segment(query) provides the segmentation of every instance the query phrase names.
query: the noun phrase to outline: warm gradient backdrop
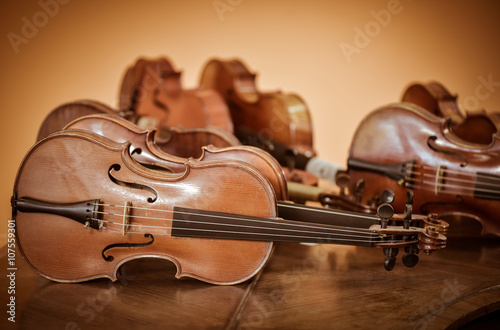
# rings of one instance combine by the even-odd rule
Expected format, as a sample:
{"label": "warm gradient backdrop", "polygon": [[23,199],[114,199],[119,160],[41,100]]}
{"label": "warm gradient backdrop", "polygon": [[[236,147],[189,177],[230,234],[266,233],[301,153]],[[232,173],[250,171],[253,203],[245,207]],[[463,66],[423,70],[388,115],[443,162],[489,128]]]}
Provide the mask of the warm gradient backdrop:
{"label": "warm gradient backdrop", "polygon": [[[500,111],[500,34],[500,1],[383,0],[362,1],[280,0],[104,1],[60,0],[61,4],[52,0],[26,0],[22,2],[9,0],[1,2],[1,139],[2,143],[0,201],[0,246],[6,243],[7,220],[10,216],[10,198],[17,169],[25,154],[34,143],[40,123],[49,112],[62,103],[83,98],[97,100],[116,107],[119,87],[125,68],[141,56],[168,56],[182,75],[184,87],[197,86],[201,68],[210,57],[239,57],[247,63],[251,70],[258,73],[257,82],[261,90],[281,90],[300,94],[309,106],[312,115],[316,148],[320,156],[341,164],[345,163],[352,135],[359,121],[369,112],[377,107],[399,99],[404,88],[412,81],[438,80],[459,96],[464,106]],[[477,92],[482,78],[493,83]],[[36,30],[27,27],[34,22]]]}

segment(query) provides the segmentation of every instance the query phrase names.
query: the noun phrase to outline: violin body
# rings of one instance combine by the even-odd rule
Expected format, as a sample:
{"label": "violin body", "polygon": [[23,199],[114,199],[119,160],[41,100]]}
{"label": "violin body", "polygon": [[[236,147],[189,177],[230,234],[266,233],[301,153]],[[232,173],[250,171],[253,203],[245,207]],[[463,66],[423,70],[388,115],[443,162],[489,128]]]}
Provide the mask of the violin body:
{"label": "violin body", "polygon": [[[135,160],[142,164],[161,168],[173,172],[184,172],[188,159],[165,152],[165,148],[157,144],[156,139],[157,130],[144,130],[129,122],[121,118],[110,115],[92,115],[83,117],[77,119],[65,127],[65,129],[82,130],[89,131],[107,138],[115,142],[120,143],[130,142],[130,153]],[[263,150],[249,146],[234,146],[223,148],[217,148],[212,145],[201,147],[201,155],[196,161],[225,160],[239,161],[250,164],[266,176],[270,182],[279,200],[288,200],[287,182],[281,167],[275,159]]]}
{"label": "violin body", "polygon": [[396,198],[393,204],[398,213],[404,208],[404,192],[409,189],[413,190],[413,208],[415,212],[425,214],[429,212],[436,213],[441,217],[448,216],[472,218],[482,223],[484,233],[500,235],[500,222],[497,215],[500,210],[500,136],[496,134],[492,135],[490,144],[477,144],[464,140],[455,134],[450,120],[440,117],[417,105],[408,103],[389,105],[378,109],[369,114],[360,124],[355,133],[351,144],[348,162],[348,171],[351,181],[351,190],[355,189],[354,184],[362,179],[365,183],[363,201],[365,202],[381,194],[383,189],[390,189],[394,191]]}
{"label": "violin body", "polygon": [[128,68],[123,79],[120,91],[119,108],[123,111],[132,111],[136,117],[148,118],[155,122],[155,127],[161,127],[182,126],[186,128],[217,127],[231,133],[233,132],[233,126],[227,105],[216,91],[208,89],[183,89],[180,80],[181,73],[175,70],[169,60],[165,58],[151,59],[141,59]]}
{"label": "violin body", "polygon": [[[205,161],[201,162],[191,160],[185,164],[184,172],[171,174],[154,171],[143,167],[131,158],[128,145],[117,144],[92,133],[64,131],[53,134],[36,144],[29,152],[20,167],[14,187],[14,210],[17,229],[16,233],[21,254],[35,272],[51,280],[62,282],[76,282],[99,278],[109,278],[116,281],[116,273],[120,265],[135,258],[149,257],[167,259],[175,263],[178,270],[176,277],[190,276],[210,283],[231,284],[246,280],[260,270],[271,253],[272,243],[250,241],[172,237],[172,213],[174,206],[237,214],[251,214],[259,217],[276,218],[276,196],[267,179],[252,167],[236,162]],[[47,213],[19,212],[22,197],[50,203],[63,204],[98,199],[97,203],[86,206],[94,218],[100,212],[117,214],[111,217],[115,223],[94,221],[88,215],[89,226],[64,216]],[[125,226],[125,220],[132,222]]]}
{"label": "violin body", "polygon": [[278,92],[262,92],[257,89],[255,82],[256,75],[250,72],[240,60],[235,59],[226,61],[213,59],[206,64],[201,75],[200,86],[206,89],[214,89],[220,93],[228,105],[235,128],[236,136],[242,140],[241,129],[248,129],[262,136],[286,145],[308,156],[316,155],[313,146],[312,124],[308,108],[302,98],[295,94]]}
{"label": "violin body", "polygon": [[340,168],[340,166],[317,157],[313,145],[312,122],[308,107],[299,95],[291,93],[284,93],[280,91],[264,92],[258,90],[255,81],[256,75],[250,72],[242,62],[236,59],[226,60],[212,59],[204,67],[200,81],[200,87],[207,89],[214,89],[220,93],[229,107],[235,130],[235,134],[243,144],[255,146],[268,152],[279,161],[284,168],[288,181],[314,186],[318,186],[318,177],[334,182],[336,173]]}

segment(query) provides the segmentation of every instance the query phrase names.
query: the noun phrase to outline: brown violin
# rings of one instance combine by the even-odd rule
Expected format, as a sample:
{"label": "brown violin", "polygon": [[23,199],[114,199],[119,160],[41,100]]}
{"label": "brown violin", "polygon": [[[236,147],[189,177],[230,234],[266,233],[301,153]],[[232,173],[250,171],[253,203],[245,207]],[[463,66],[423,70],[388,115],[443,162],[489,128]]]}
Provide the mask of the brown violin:
{"label": "brown violin", "polygon": [[[118,267],[131,259],[150,257],[170,260],[178,267],[177,277],[191,277],[215,284],[236,284],[254,276],[264,265],[270,255],[274,241],[285,241],[342,244],[383,248],[386,253],[385,267],[390,270],[394,266],[396,249],[405,248],[406,252],[403,261],[407,266],[415,266],[419,249],[427,253],[446,246],[442,223],[434,217],[408,217],[393,220],[392,207],[388,204],[380,205],[378,216],[347,213],[286,203],[277,203],[275,192],[268,179],[252,166],[238,161],[220,160],[204,161],[188,160],[182,173],[173,173],[147,168],[134,160],[130,151],[130,143],[120,144],[88,131],[64,130],[53,134],[37,143],[27,154],[20,167],[16,178],[12,200],[13,214],[17,228],[16,235],[21,254],[34,271],[51,280],[62,282],[76,282],[99,278],[115,279]],[[338,226],[290,220],[286,215],[288,211],[296,218],[337,219]]]}
{"label": "brown violin", "polygon": [[37,137],[37,141],[42,139],[53,133],[62,129],[66,125],[77,118],[88,115],[95,114],[110,114],[129,119],[131,119],[132,113],[116,111],[104,104],[93,100],[78,100],[80,101],[69,102],[59,106],[53,110],[46,116],[39,129]]}
{"label": "brown violin", "polygon": [[[237,59],[228,60],[212,59],[204,67],[200,80],[200,87],[208,89],[214,89],[220,93],[228,105],[235,130],[235,134],[243,144],[256,146],[265,150],[275,157],[283,166],[292,172],[293,168],[308,171],[301,173],[305,178],[302,182],[310,182],[308,174],[334,181],[335,173],[341,167],[316,156],[316,152],[313,147],[313,138],[311,117],[307,106],[302,98],[296,94],[278,91],[266,92],[259,91],[255,83],[256,73],[251,73],[241,61]],[[301,181],[299,178],[293,181]],[[314,176],[312,180],[314,186]]]}
{"label": "brown violin", "polygon": [[139,59],[127,69],[122,81],[120,90],[119,107],[121,111],[132,112],[136,117],[147,118],[153,122],[152,127],[161,127],[182,126],[188,128],[217,127],[231,133],[233,132],[233,126],[227,105],[216,91],[209,89],[183,89],[181,82],[181,73],[175,70],[169,60],[163,57],[155,59]]}
{"label": "brown violin", "polygon": [[114,110],[108,106],[96,101],[88,100],[83,100],[79,101],[69,102],[58,107],[49,113],[43,122],[39,130],[37,141],[42,139],[55,132],[61,130],[73,121],[88,115],[95,115],[103,114],[125,119],[132,124],[133,120],[138,127],[149,128],[157,128],[155,137],[157,146],[165,152],[182,157],[199,157],[203,146],[210,145],[221,148],[240,144],[236,137],[226,131],[219,128],[213,127],[193,128],[189,129],[180,127],[156,127],[156,122],[152,123],[149,119],[140,117],[133,116],[130,112],[122,112]]}
{"label": "brown violin", "polygon": [[438,116],[413,103],[400,103],[381,107],[365,117],[356,130],[351,144],[348,162],[348,172],[351,182],[351,189],[355,190],[354,184],[363,180],[365,186],[363,200],[366,204],[371,199],[379,197],[383,189],[392,189],[396,197],[394,204],[396,211],[403,210],[405,203],[401,197],[409,189],[414,191],[413,206],[416,212],[425,214],[429,212],[436,213],[441,217],[466,218],[475,219],[482,224],[484,233],[500,236],[500,223],[497,215],[500,209],[500,137],[496,132],[491,135],[487,144],[473,143],[455,134],[455,126],[450,119]]}

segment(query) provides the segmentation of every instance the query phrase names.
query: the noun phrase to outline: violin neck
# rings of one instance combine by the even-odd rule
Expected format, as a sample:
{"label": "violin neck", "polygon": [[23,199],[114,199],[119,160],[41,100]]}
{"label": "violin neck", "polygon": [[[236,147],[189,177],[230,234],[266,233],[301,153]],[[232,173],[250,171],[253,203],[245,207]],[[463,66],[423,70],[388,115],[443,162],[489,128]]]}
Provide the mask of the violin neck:
{"label": "violin neck", "polygon": [[342,166],[320,158],[315,156],[305,154],[297,151],[293,147],[269,138],[264,137],[254,130],[242,126],[237,128],[235,133],[238,138],[243,144],[257,147],[266,151],[276,158],[281,165],[288,168],[304,170],[320,178],[335,182],[335,176],[338,170],[342,169]]}
{"label": "violin neck", "polygon": [[[333,225],[292,220],[284,220],[280,218],[262,218],[191,209],[178,207],[174,207],[171,237],[188,237],[261,241],[277,241],[349,245],[374,247],[379,240],[379,235],[374,231],[364,228],[339,225]],[[308,210],[302,210],[303,214],[295,214],[294,218],[299,218],[306,213],[311,216],[326,217],[319,212],[314,215],[312,208]],[[286,208],[288,213],[292,212],[288,206],[278,206],[280,212]],[[349,221],[348,214],[342,221]]]}

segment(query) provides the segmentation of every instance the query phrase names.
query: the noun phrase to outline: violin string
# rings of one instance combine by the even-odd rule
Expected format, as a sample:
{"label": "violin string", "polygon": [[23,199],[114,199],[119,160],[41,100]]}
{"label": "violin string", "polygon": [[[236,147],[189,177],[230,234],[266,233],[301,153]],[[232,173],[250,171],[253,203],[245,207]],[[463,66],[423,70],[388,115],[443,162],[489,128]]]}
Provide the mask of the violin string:
{"label": "violin string", "polygon": [[[498,191],[484,188],[480,188],[464,185],[456,185],[445,183],[437,183],[433,181],[420,180],[416,179],[408,178],[407,182],[408,181],[413,182],[419,182],[433,187],[432,190],[435,190],[435,187],[439,187],[445,189],[450,193],[463,193],[464,191],[468,191],[468,194],[473,195],[477,192],[481,192],[487,194],[496,194],[500,192]],[[439,191],[444,191],[443,189]]]}
{"label": "violin string", "polygon": [[[467,177],[471,178],[470,183],[474,184],[477,182],[477,178],[481,178],[490,181],[488,182],[481,182],[481,184],[488,185],[493,185],[496,187],[500,187],[500,176],[491,176],[487,174],[481,173],[469,173],[464,171],[448,169],[443,167],[440,171],[443,175],[443,176],[451,174],[455,174],[461,177]],[[436,168],[431,166],[425,165],[413,164],[409,167],[416,168],[420,168],[424,170],[430,171],[430,175],[435,176],[437,172]],[[451,176],[447,176],[447,178],[454,178]],[[410,170],[406,173],[412,173]],[[414,173],[420,173],[419,171]]]}
{"label": "violin string", "polygon": [[[227,233],[239,234],[260,235],[268,235],[274,237],[278,236],[289,237],[293,237],[298,239],[303,238],[307,240],[315,239],[320,243],[332,243],[334,244],[341,241],[356,242],[364,243],[369,242],[382,242],[382,238],[386,235],[376,235],[367,239],[363,240],[348,239],[327,237],[315,237],[299,236],[281,235],[262,233],[258,232],[258,233],[230,231],[221,231],[204,229],[186,228],[181,228],[184,230],[193,230],[206,232]],[[415,239],[411,241],[403,239],[391,239],[389,242],[393,244],[411,244],[419,242]],[[94,219],[92,220],[101,221],[121,227],[126,226],[122,223],[114,222],[106,220]],[[116,232],[122,233],[123,231],[121,228],[120,230],[108,227],[101,227],[101,229],[110,230]],[[127,231],[127,234],[144,234],[144,232],[138,231]],[[134,227],[142,227],[139,225],[127,225]],[[159,235],[168,235],[165,233],[159,233]],[[163,227],[159,227],[162,229],[168,229]],[[273,241],[271,237],[269,241]]]}
{"label": "violin string", "polygon": [[[423,183],[422,185],[416,184],[409,184],[407,187],[411,189],[419,189],[425,191],[435,192],[435,187],[434,183]],[[461,190],[453,190],[447,189],[445,190],[441,190],[440,189],[439,194],[453,195],[461,194],[462,195],[474,197],[475,196],[482,197],[477,195],[479,194],[473,194],[472,192],[468,192]],[[485,198],[489,195],[484,195]]]}
{"label": "violin string", "polygon": [[[374,216],[374,215],[350,213],[329,209],[315,208],[314,212],[324,213],[349,217],[364,219],[374,221],[378,220],[378,217]],[[281,203],[279,207],[284,207],[302,210],[311,210],[306,207],[301,207],[300,205],[294,204]],[[169,210],[153,209],[147,207],[143,207],[131,206],[131,209],[152,211],[167,212],[173,213],[173,210]],[[123,205],[118,205],[99,203],[101,204],[94,204],[97,206],[114,207],[123,208]]]}
{"label": "violin string", "polygon": [[[450,176],[446,176],[446,181],[450,181],[463,183],[473,185],[477,184],[476,183],[476,181],[469,180]],[[409,174],[412,175],[421,176],[431,178],[435,178],[437,174],[431,173],[426,173],[422,172],[410,171]],[[500,188],[500,185],[494,184],[496,183],[485,182],[481,182],[481,185],[489,186],[493,186],[495,188]],[[411,180],[414,178],[410,177],[405,177],[405,180]],[[440,177],[444,177],[444,175]],[[494,192],[496,191],[492,191],[490,192]]]}
{"label": "violin string", "polygon": [[[252,235],[269,236],[271,242],[273,237],[282,237],[298,239],[312,240],[325,241],[334,241],[367,242],[373,241],[375,239],[381,239],[382,236],[374,232],[373,235],[366,237],[341,234],[335,234],[343,238],[323,236],[307,236],[284,234],[279,234],[256,232],[233,231],[227,230],[201,229],[195,228],[181,228],[179,229],[201,232],[206,232],[241,235]],[[127,226],[128,227],[144,228],[165,229],[169,228],[162,226],[151,226],[131,224],[123,224],[123,223],[106,220],[97,219],[93,218],[92,220],[101,221],[121,227]],[[136,234],[144,234],[144,232],[136,231],[127,231],[127,233]],[[122,231],[107,227],[101,227],[122,233]],[[396,241],[391,239],[391,243],[401,242],[408,242],[403,240]],[[349,237],[361,238],[359,239],[354,239]],[[167,233],[161,234],[159,235],[167,235]]]}
{"label": "violin string", "polygon": [[[481,192],[487,194],[500,194],[500,185],[490,182],[479,182],[483,186],[488,186],[496,189],[493,190],[483,187],[479,188],[474,186],[477,184],[477,180],[469,180],[458,178],[451,176],[446,176],[446,183],[433,182],[425,182],[425,180],[420,180],[419,176],[436,178],[436,172],[427,173],[409,170],[407,170],[406,173],[405,181],[410,182],[422,182],[433,187],[433,188],[425,190],[434,191],[436,186],[447,189],[446,193],[454,194],[457,193],[463,193],[463,190],[471,190],[475,192]],[[475,178],[480,177],[490,180],[490,177],[483,175],[474,175],[467,173],[463,173],[459,171],[453,171],[444,169],[440,176],[444,178],[447,172],[459,174],[462,176]],[[429,169],[434,171],[435,169],[429,166],[414,164],[411,166]],[[464,185],[456,185],[447,183],[449,181],[464,183]],[[418,188],[418,185],[410,184],[408,188]],[[499,179],[493,177],[494,181]],[[470,193],[470,195],[478,195],[476,194]],[[443,189],[439,192],[445,192]],[[416,176],[416,177],[409,176],[411,175]],[[457,190],[453,189],[457,188]]]}
{"label": "violin string", "polygon": [[[331,209],[326,209],[318,208],[313,210],[316,212],[329,214],[333,215],[337,215],[356,218],[373,221],[380,221],[380,220],[377,216],[359,213],[360,214],[352,213],[348,213]],[[303,207],[297,204],[292,204],[282,203],[281,202],[280,207],[285,207],[300,210],[310,210],[309,208],[305,207]]]}
{"label": "violin string", "polygon": [[[190,220],[170,219],[146,216],[132,215],[128,215],[127,217],[131,218],[151,220],[172,221],[198,223],[217,225],[227,225],[253,228],[253,226],[238,225],[232,224],[224,224],[212,222],[202,222]],[[219,215],[203,214],[187,212],[182,212],[176,211],[175,214],[192,215],[220,218],[240,220],[248,221],[265,224],[270,222],[257,219],[235,218],[227,216]],[[347,227],[343,228],[333,227],[335,228],[324,228],[324,230],[330,230],[332,234],[336,234],[334,231],[349,233],[366,234],[371,234],[374,232],[368,229]],[[289,223],[276,218],[277,224],[292,227],[298,227],[304,229],[317,229],[319,228],[306,223],[302,224],[294,223]],[[123,214],[117,214],[109,212],[96,211],[93,213],[123,217]],[[300,229],[283,229],[277,228],[255,227],[254,228],[279,230],[298,231]],[[123,206],[104,204],[111,207],[123,208]],[[166,228],[163,226],[156,227],[152,226],[146,226],[153,228]],[[167,210],[158,210],[156,211],[170,212],[174,212]],[[143,209],[152,210],[152,209],[138,207],[137,209]],[[102,204],[95,204],[98,205],[104,205]]]}
{"label": "violin string", "polygon": [[[447,168],[443,168],[443,172],[448,173],[455,174],[463,176],[468,176],[473,178],[480,177],[486,178],[490,180],[500,182],[500,176],[492,175],[493,176],[483,173],[471,173],[459,170],[455,170]],[[424,169],[425,170],[429,170],[435,172],[435,167],[423,164],[412,164],[411,167],[420,168]]]}
{"label": "violin string", "polygon": [[[315,212],[324,213],[346,217],[358,218],[373,221],[380,221],[378,217],[373,215],[365,214],[348,213],[346,212],[329,209],[324,209],[318,208],[313,210]],[[171,213],[175,212],[173,210],[151,209],[153,208],[134,206],[130,206],[130,209],[151,211],[160,212]],[[284,207],[302,210],[310,210],[309,208],[298,206],[300,205],[281,203],[279,207]],[[95,206],[114,207],[123,209],[124,205],[115,205],[111,204],[99,203]],[[166,220],[163,218],[156,218],[159,220]],[[183,214],[183,212],[178,212],[176,213]],[[123,216],[123,214],[120,215]]]}

